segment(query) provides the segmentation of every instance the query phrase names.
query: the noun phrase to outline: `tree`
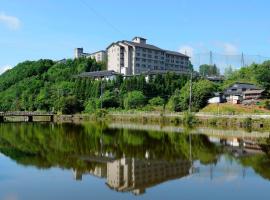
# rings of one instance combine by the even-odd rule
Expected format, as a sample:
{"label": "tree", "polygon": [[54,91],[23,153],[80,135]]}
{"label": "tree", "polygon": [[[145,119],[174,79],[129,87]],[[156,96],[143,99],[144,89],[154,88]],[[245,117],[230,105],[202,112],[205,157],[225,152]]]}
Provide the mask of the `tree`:
{"label": "tree", "polygon": [[125,109],[133,109],[141,107],[145,105],[145,97],[141,91],[134,91],[127,93],[127,94],[124,100],[124,105]]}
{"label": "tree", "polygon": [[270,61],[267,61],[260,65],[257,65],[255,68],[255,77],[257,81],[262,87],[268,91],[270,90]]}
{"label": "tree", "polygon": [[226,67],[224,71],[224,76],[227,78],[231,76],[233,72],[232,66],[231,65],[227,67]]}
{"label": "tree", "polygon": [[[210,81],[202,79],[203,80],[197,80],[199,81],[193,83],[192,88],[192,109],[193,111],[197,111],[207,105],[207,100],[213,96],[213,92],[217,90],[217,88],[215,84]],[[190,92],[190,84],[188,81],[185,86],[180,90],[176,90],[175,94],[171,97],[169,101],[168,106],[171,110],[178,112],[180,111],[184,111],[188,110],[189,106]]]}
{"label": "tree", "polygon": [[149,104],[152,106],[163,106],[165,102],[164,99],[158,96],[159,97],[155,97],[149,100]]}
{"label": "tree", "polygon": [[61,112],[64,114],[74,114],[82,111],[83,110],[83,106],[82,105],[75,96],[70,96],[63,98],[62,96],[61,101]]}
{"label": "tree", "polygon": [[216,76],[220,75],[219,69],[218,69],[216,65],[211,65],[203,64],[205,65],[201,65],[199,68],[199,71],[202,76]]}

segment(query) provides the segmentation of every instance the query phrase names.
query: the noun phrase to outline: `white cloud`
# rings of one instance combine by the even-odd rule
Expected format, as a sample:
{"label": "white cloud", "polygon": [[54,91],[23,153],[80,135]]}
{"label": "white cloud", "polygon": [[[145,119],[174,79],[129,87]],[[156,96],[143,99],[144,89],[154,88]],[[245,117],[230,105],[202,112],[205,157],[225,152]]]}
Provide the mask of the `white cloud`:
{"label": "white cloud", "polygon": [[9,28],[9,29],[14,30],[18,30],[21,26],[21,22],[17,17],[8,15],[7,16],[4,12],[0,12],[0,23],[3,24]]}
{"label": "white cloud", "polygon": [[185,54],[186,54],[190,57],[193,57],[194,55],[194,48],[192,46],[188,45],[184,45],[180,47],[179,52]]}
{"label": "white cloud", "polygon": [[237,46],[231,43],[224,43],[221,45],[225,54],[233,55],[239,53],[238,48]]}
{"label": "white cloud", "polygon": [[12,68],[10,65],[5,65],[1,67],[0,68],[0,75],[6,71]]}

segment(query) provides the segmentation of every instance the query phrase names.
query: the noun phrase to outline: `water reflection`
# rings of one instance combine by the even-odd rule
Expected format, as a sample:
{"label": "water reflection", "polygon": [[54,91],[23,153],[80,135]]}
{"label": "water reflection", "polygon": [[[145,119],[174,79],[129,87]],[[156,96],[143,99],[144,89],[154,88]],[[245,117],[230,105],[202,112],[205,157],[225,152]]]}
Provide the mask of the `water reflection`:
{"label": "water reflection", "polygon": [[20,165],[27,166],[33,166],[39,169],[46,169],[54,167],[70,170],[73,174],[74,179],[78,181],[83,181],[84,176],[92,175],[106,180],[106,185],[111,189],[120,192],[131,192],[136,195],[145,193],[146,189],[170,180],[179,179],[190,176],[201,177],[207,177],[212,180],[218,177],[224,176],[228,178],[236,174],[243,177],[247,176],[246,168],[250,167],[263,178],[270,180],[269,137],[258,137],[258,135],[250,135],[243,137],[221,136],[217,134],[206,135],[196,134],[196,130],[183,130],[182,133],[174,133],[169,131],[124,129],[120,129],[115,126],[109,126],[102,124],[85,124],[81,125],[71,124],[54,125],[52,124],[0,124],[0,152],[15,161]]}

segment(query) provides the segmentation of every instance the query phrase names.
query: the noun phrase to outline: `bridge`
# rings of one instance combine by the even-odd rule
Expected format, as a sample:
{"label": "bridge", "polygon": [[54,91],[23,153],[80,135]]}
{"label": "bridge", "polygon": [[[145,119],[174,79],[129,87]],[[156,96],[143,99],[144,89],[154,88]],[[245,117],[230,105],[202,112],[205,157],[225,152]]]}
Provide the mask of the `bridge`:
{"label": "bridge", "polygon": [[0,112],[0,123],[1,123],[5,122],[7,117],[23,117],[27,120],[24,120],[28,122],[33,122],[33,118],[36,117],[49,117],[49,120],[47,121],[54,122],[54,113],[48,112],[50,113],[40,112],[28,112],[20,111],[16,112],[16,111],[14,112]]}

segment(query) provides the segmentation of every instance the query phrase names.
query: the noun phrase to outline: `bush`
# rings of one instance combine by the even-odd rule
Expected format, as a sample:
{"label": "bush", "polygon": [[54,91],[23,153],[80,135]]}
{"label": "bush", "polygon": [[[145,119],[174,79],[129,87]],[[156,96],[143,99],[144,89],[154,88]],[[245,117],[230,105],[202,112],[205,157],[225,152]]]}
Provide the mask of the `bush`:
{"label": "bush", "polygon": [[163,98],[159,97],[154,97],[156,98],[153,98],[149,100],[149,104],[152,106],[163,106],[165,102]]}
{"label": "bush", "polygon": [[185,112],[183,116],[183,124],[186,126],[190,127],[194,124],[196,123],[196,118],[194,114],[193,116],[193,114],[189,112]]}
{"label": "bush", "polygon": [[119,105],[119,101],[116,94],[114,92],[106,91],[105,92],[102,96],[102,108],[115,108],[119,107],[120,103]]}
{"label": "bush", "polygon": [[133,109],[143,107],[145,104],[145,97],[141,91],[133,91],[128,93],[124,100],[124,105],[125,109]]}
{"label": "bush", "polygon": [[69,97],[62,98],[61,101],[61,112],[64,114],[74,114],[82,111],[83,110],[83,106],[81,104],[75,96],[67,96]]}
{"label": "bush", "polygon": [[270,101],[268,100],[266,100],[264,104],[264,108],[270,110]]}
{"label": "bush", "polygon": [[101,107],[100,104],[100,102],[101,104],[100,99],[96,98],[91,98],[86,102],[84,111],[87,113],[92,113],[94,112]]}

